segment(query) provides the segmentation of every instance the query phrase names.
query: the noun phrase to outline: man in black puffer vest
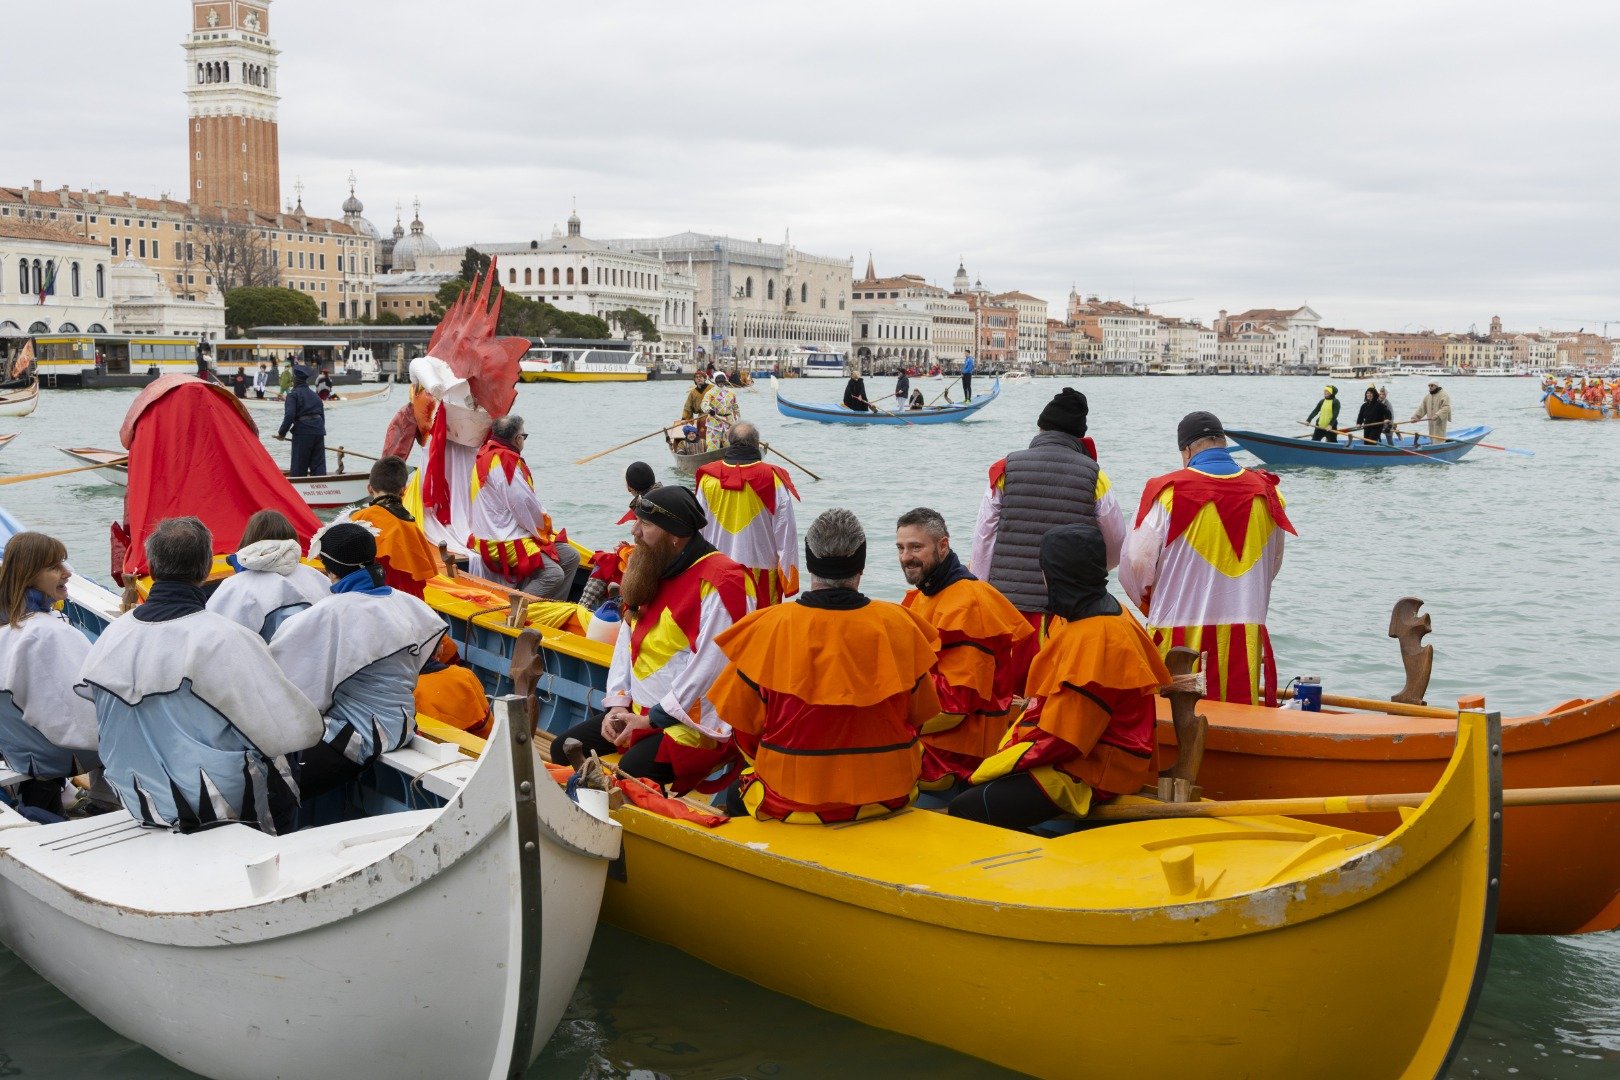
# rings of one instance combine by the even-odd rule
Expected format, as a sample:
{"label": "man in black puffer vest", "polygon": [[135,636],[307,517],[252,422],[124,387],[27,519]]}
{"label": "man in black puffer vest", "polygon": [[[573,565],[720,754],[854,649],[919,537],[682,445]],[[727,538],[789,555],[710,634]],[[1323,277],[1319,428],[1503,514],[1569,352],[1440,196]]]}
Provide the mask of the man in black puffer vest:
{"label": "man in black puffer vest", "polygon": [[1084,395],[1067,386],[1046,405],[1037,421],[1040,432],[1025,450],[1016,451],[992,465],[975,528],[971,569],[984,577],[1036,626],[1047,605],[1047,592],[1040,564],[1040,545],[1048,529],[1081,522],[1096,525],[1105,540],[1108,570],[1118,565],[1126,530],[1123,513],[1086,437],[1088,405]]}

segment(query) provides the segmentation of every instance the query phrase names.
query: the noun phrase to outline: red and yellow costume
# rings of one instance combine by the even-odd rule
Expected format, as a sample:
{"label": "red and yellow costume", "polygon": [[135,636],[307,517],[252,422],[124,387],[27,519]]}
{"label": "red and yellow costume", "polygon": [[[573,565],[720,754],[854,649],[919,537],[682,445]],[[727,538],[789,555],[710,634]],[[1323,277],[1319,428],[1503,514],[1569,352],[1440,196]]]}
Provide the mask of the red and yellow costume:
{"label": "red and yellow costume", "polygon": [[971,779],[977,785],[1017,772],[1027,772],[1060,811],[1084,817],[1095,798],[1130,793],[1155,780],[1155,723],[1157,690],[1172,680],[1153,642],[1128,611],[1068,622],[1054,617],[1047,623],[1051,635],[1031,666],[1028,681],[1030,700],[1025,712],[1008,734],[1002,750],[982,763]]}
{"label": "red and yellow costume", "polygon": [[731,729],[705,695],[727,661],[717,645],[719,636],[754,609],[753,582],[742,566],[719,552],[709,550],[682,571],[664,580],[654,598],[620,627],[606,685],[605,707],[623,707],[644,715],[657,705],[680,723],[661,729],[639,729],[630,745],[661,733],[664,738],[655,759],[670,766],[675,774],[674,790],[680,793],[692,790],[716,791],[730,782],[731,774],[708,782],[710,774],[736,761]]}
{"label": "red and yellow costume", "polygon": [[798,541],[794,503],[799,496],[786,470],[762,461],[739,463],[720,461],[703,465],[695,475],[695,494],[709,521],[702,533],[709,542],[747,568],[754,579],[760,607],[772,605],[799,592]]}
{"label": "red and yellow costume", "polygon": [[434,660],[442,666],[439,670],[421,673],[414,688],[415,708],[418,713],[480,737],[488,737],[493,713],[483,684],[472,670],[458,663],[459,655],[453,641],[447,635],[441,638]]}
{"label": "red and yellow costume", "polygon": [[444,572],[438,549],[432,544],[414,519],[403,518],[385,506],[375,502],[350,513],[351,520],[366,522],[376,530],[377,560],[385,572],[385,584],[419,598],[423,597],[426,584]]}
{"label": "red and yellow costume", "polygon": [[1193,460],[1195,465],[1215,454],[1209,467],[1234,470],[1219,474],[1190,467],[1152,479],[1144,490],[1135,525],[1120,566],[1120,582],[1127,595],[1146,614],[1149,630],[1163,655],[1173,646],[1184,645],[1202,653],[1208,698],[1239,703],[1275,705],[1277,682],[1275,659],[1266,626],[1271,584],[1281,567],[1284,532],[1293,533],[1273,474],[1236,467],[1225,449],[1205,451]]}
{"label": "red and yellow costume", "polygon": [[938,657],[931,674],[942,713],[923,728],[923,759],[921,780],[924,787],[945,786],[952,777],[968,780],[986,757],[995,753],[1011,723],[1010,707],[1016,690],[1023,684],[1033,649],[1028,647],[1035,634],[1029,622],[994,586],[967,575],[930,596],[915,588],[906,594],[901,604],[936,630],[940,640]]}
{"label": "red and yellow costume", "polygon": [[859,597],[860,606],[824,607],[809,600],[820,594],[814,591],[799,603],[764,608],[722,635],[717,642],[731,662],[709,692],[709,698],[734,729],[738,746],[750,762],[739,783],[742,802],[755,817],[798,823],[833,823],[879,816],[907,806],[916,795],[921,763],[920,730],[940,712],[933,681],[925,677],[935,663],[939,637],[922,619],[898,605]]}
{"label": "red and yellow costume", "polygon": [[477,453],[471,479],[471,534],[467,539],[467,547],[484,565],[472,568],[475,575],[480,571],[518,585],[543,570],[543,556],[557,560],[557,544],[567,542],[566,531],[556,530],[535,492],[532,474],[518,450],[492,438],[485,441]]}

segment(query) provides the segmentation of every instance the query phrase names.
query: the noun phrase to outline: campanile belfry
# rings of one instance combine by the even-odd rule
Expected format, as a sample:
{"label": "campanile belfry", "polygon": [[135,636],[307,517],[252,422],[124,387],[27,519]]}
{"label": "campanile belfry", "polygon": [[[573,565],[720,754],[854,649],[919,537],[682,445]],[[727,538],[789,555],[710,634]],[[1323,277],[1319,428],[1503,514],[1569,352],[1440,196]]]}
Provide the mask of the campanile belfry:
{"label": "campanile belfry", "polygon": [[276,49],[269,36],[269,0],[194,0],[191,26],[185,43],[190,165],[189,201],[197,204],[201,212],[255,210],[275,214],[280,208]]}

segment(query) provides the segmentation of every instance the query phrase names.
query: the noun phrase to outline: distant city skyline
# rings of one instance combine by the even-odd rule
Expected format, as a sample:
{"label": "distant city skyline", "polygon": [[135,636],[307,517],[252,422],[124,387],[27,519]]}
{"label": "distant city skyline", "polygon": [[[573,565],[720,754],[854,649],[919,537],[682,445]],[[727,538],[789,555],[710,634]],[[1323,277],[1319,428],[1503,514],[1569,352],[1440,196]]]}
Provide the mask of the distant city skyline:
{"label": "distant city skyline", "polygon": [[[1333,9],[1274,4],[1077,6],[933,4],[927,12],[833,3],[808,10],[623,4],[567,9],[522,4],[479,22],[415,0],[375,4],[278,0],[271,9],[280,56],[282,199],[301,181],[308,211],[336,217],[353,169],[367,215],[384,234],[418,196],[428,228],[443,245],[547,238],[576,198],[588,235],[607,238],[704,231],[793,244],[813,253],[851,257],[858,278],[870,251],[880,274],[918,273],[948,288],[959,255],[988,288],[1036,294],[1059,317],[1069,290],[1146,303],[1163,314],[1210,323],[1219,309],[1311,305],[1328,325],[1367,329],[1464,331],[1500,315],[1508,328],[1565,331],[1620,323],[1620,280],[1607,132],[1620,79],[1610,60],[1620,13],[1598,4],[1527,9],[1498,3],[1369,4]],[[184,196],[183,0],[135,5],[88,0],[65,17],[35,4],[7,14],[12,39],[39,44],[8,56],[11,109],[5,182]]]}

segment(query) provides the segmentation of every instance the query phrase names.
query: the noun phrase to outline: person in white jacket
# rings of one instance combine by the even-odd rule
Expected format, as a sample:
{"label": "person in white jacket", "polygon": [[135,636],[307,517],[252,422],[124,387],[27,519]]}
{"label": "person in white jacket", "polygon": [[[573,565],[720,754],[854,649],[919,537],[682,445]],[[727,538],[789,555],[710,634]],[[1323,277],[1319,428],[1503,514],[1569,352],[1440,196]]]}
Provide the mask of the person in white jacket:
{"label": "person in white jacket", "polygon": [[6,542],[0,572],[0,672],[0,755],[10,769],[28,777],[14,789],[18,804],[58,819],[62,813],[65,778],[83,774],[100,765],[94,707],[72,691],[82,664],[90,649],[89,639],[55,608],[65,599],[71,572],[65,564],[66,548],[59,540],[39,532],[20,532]]}
{"label": "person in white jacket", "polygon": [[256,633],[268,644],[282,622],[331,593],[326,575],[300,561],[303,551],[291,522],[279,511],[266,509],[253,514],[247,522],[236,553],[226,559],[236,572],[221,582],[207,601],[207,610],[234,620]]}

